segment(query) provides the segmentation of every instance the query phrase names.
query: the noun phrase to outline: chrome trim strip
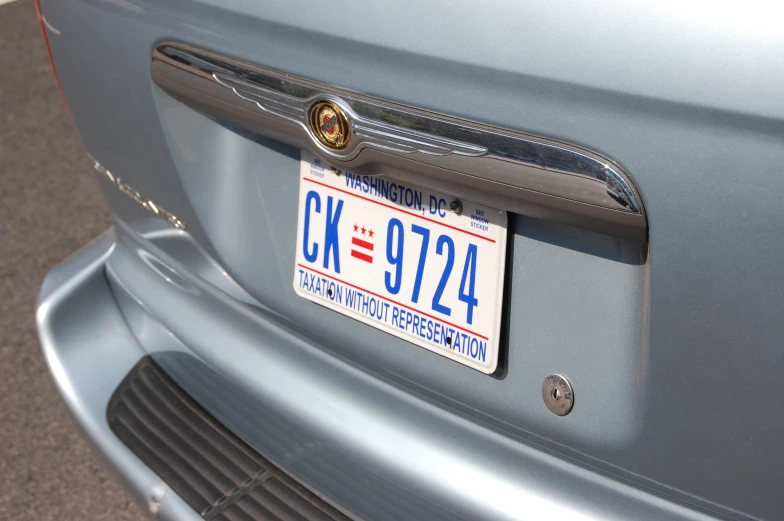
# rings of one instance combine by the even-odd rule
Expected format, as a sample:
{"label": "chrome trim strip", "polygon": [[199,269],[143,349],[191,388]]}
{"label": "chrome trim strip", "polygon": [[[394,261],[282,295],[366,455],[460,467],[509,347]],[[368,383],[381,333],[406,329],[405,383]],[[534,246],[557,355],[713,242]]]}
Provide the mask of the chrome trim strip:
{"label": "chrome trim strip", "polygon": [[[481,189],[480,180],[490,182],[486,189],[507,198],[529,199],[530,206],[548,209],[531,211],[530,215],[583,225],[580,215],[586,215],[585,226],[609,233],[639,238],[646,237],[647,223],[639,197],[628,176],[613,162],[597,154],[571,145],[396,104],[257,66],[177,43],[162,43],[154,50],[151,68],[154,82],[176,97],[221,119],[237,120],[250,131],[276,138],[288,143],[309,148],[337,167],[365,173],[361,167],[370,161],[400,165],[377,154],[361,155],[364,150],[374,150],[421,164],[416,173],[428,177],[427,166],[449,170],[474,178],[468,183]],[[317,141],[308,124],[308,109],[314,102],[326,100],[339,106],[348,116],[353,136],[347,147],[340,150],[329,149]],[[377,169],[367,174],[380,175]]]}
{"label": "chrome trim strip", "polygon": [[306,111],[305,105],[299,100],[290,96],[265,89],[220,73],[213,73],[212,76],[216,82],[230,89],[239,97],[256,105],[259,109],[279,118],[298,124],[303,124]]}

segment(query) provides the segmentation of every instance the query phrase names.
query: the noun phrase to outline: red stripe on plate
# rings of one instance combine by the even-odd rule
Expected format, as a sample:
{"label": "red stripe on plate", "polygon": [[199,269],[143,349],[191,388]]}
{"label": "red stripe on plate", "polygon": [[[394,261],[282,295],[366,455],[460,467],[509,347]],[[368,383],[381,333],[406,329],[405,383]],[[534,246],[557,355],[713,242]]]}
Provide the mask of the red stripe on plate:
{"label": "red stripe on plate", "polygon": [[373,263],[373,257],[364,253],[359,252],[355,250],[351,250],[351,256],[369,263]]}
{"label": "red stripe on plate", "polygon": [[368,242],[355,237],[352,237],[352,244],[368,249],[372,251],[374,250],[374,246],[373,243]]}

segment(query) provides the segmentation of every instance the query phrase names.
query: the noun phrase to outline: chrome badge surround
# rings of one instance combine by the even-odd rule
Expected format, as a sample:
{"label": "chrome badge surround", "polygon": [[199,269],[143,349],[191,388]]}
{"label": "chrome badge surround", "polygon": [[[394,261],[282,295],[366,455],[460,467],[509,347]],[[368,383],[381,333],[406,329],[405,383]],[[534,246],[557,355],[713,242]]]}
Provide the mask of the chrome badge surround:
{"label": "chrome badge surround", "polygon": [[165,209],[151,200],[145,198],[137,191],[124,182],[118,177],[115,176],[92,156],[88,154],[88,156],[93,163],[94,169],[101,174],[123,193],[147,210],[156,216],[166,221],[175,227],[182,230],[186,230],[186,224],[170,212]]}

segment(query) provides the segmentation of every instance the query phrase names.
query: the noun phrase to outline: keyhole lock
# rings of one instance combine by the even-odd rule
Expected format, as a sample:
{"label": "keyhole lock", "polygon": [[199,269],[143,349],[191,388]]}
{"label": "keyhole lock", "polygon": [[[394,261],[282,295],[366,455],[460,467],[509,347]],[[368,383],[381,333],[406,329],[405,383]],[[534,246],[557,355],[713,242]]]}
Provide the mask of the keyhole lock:
{"label": "keyhole lock", "polygon": [[556,415],[563,416],[569,413],[573,407],[574,399],[574,395],[572,387],[568,380],[564,376],[557,374],[553,374],[546,377],[542,385],[542,397],[548,409]]}

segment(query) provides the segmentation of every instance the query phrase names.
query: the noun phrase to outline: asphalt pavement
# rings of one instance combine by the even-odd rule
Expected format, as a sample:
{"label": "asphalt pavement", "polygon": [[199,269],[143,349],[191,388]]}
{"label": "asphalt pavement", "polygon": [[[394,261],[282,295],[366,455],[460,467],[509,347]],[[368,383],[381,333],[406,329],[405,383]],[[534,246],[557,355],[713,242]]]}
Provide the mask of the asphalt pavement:
{"label": "asphalt pavement", "polygon": [[64,108],[49,64],[33,0],[22,0],[0,5],[0,521],[91,520],[125,521],[147,519],[79,434],[61,402],[48,375],[36,333],[34,316],[36,295],[47,271],[110,226],[110,216],[102,201],[84,151]]}

